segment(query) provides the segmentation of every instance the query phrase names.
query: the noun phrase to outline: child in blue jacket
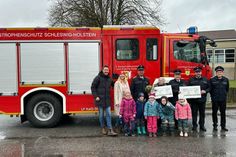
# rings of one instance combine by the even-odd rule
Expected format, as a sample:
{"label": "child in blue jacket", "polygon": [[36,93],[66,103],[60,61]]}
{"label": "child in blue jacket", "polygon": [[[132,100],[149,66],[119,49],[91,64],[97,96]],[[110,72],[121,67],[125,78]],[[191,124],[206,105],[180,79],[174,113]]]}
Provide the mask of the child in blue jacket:
{"label": "child in blue jacket", "polygon": [[152,92],[149,96],[149,100],[146,102],[144,110],[144,114],[145,118],[147,121],[147,127],[149,135],[149,137],[154,137],[158,136],[156,134],[158,129],[157,122],[161,114],[161,110],[160,105],[155,99],[155,94],[153,93]]}

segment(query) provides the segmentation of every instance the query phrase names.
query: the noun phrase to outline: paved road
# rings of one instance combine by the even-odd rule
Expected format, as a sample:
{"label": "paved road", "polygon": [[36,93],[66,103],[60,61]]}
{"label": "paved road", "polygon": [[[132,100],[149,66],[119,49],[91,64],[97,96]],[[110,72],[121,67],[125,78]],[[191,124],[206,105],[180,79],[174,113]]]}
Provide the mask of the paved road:
{"label": "paved road", "polygon": [[170,136],[164,137],[160,136],[156,138],[150,138],[142,136],[140,137],[125,137],[121,135],[117,137],[111,137],[101,136],[97,117],[93,115],[73,116],[64,120],[57,128],[41,129],[34,128],[28,123],[20,124],[19,118],[11,118],[8,116],[0,115],[0,157],[26,157],[30,156],[37,157],[65,157],[88,156],[102,156],[100,157],[109,156],[129,156],[127,157],[136,156],[169,156],[186,157],[190,156],[195,157],[210,156],[214,157],[218,156],[221,157],[225,156],[236,157],[236,110],[231,110],[227,112],[227,123],[230,131],[226,133],[218,131],[216,134],[212,132],[211,116],[209,110],[206,119],[207,133],[201,133],[191,134],[189,138],[174,136]]}

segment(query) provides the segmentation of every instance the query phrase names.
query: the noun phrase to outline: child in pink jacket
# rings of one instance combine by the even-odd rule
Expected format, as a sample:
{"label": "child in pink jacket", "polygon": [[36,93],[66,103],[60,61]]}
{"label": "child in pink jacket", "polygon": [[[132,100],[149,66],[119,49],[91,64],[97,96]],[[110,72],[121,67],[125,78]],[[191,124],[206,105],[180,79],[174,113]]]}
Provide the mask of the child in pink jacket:
{"label": "child in pink jacket", "polygon": [[185,98],[182,94],[179,94],[178,96],[178,100],[175,107],[175,117],[177,121],[178,119],[178,125],[180,132],[180,136],[184,136],[187,137],[188,135],[188,120],[192,119],[191,109],[189,104]]}
{"label": "child in pink jacket", "polygon": [[124,122],[124,126],[125,136],[135,136],[134,132],[135,124],[136,108],[136,104],[129,91],[127,91],[124,93],[124,97],[121,102],[120,109],[120,117],[122,118]]}

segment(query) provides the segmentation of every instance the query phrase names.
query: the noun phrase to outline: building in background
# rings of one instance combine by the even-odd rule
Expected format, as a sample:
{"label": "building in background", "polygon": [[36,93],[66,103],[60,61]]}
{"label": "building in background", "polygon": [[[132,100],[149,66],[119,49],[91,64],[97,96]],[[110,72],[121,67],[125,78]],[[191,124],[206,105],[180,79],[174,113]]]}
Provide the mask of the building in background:
{"label": "building in background", "polygon": [[217,45],[217,47],[207,47],[207,53],[209,61],[210,66],[214,69],[216,66],[220,65],[224,67],[225,69],[225,76],[229,78],[231,80],[236,80],[236,54],[235,56],[236,50],[236,30],[232,29],[228,30],[224,30],[210,31],[205,31],[199,32],[199,35],[207,36],[215,41]]}

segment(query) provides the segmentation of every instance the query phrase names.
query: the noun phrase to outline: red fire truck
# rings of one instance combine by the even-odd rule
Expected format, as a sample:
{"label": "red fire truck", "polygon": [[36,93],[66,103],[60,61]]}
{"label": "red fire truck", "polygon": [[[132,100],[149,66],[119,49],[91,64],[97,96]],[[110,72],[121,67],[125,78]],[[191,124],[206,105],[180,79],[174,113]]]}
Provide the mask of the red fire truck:
{"label": "red fire truck", "polygon": [[145,66],[145,75],[150,78],[151,84],[157,77],[173,77],[173,70],[177,68],[182,70],[183,73],[182,78],[187,79],[193,75],[193,68],[200,65],[203,69],[203,75],[210,78],[212,72],[207,61],[205,51],[205,46],[207,42],[214,43],[205,37],[200,37],[194,34],[173,34],[161,33],[158,28],[150,26],[105,26],[102,28],[89,28],[85,27],[77,28],[0,28],[0,112],[4,114],[20,116],[22,121],[28,120],[34,127],[52,127],[58,124],[64,114],[87,113],[92,113],[97,112],[91,92],[90,88],[92,80],[96,76],[103,65],[108,65],[110,69],[110,74],[114,79],[120,72],[125,71],[130,79],[136,75],[136,67],[141,64]]}

